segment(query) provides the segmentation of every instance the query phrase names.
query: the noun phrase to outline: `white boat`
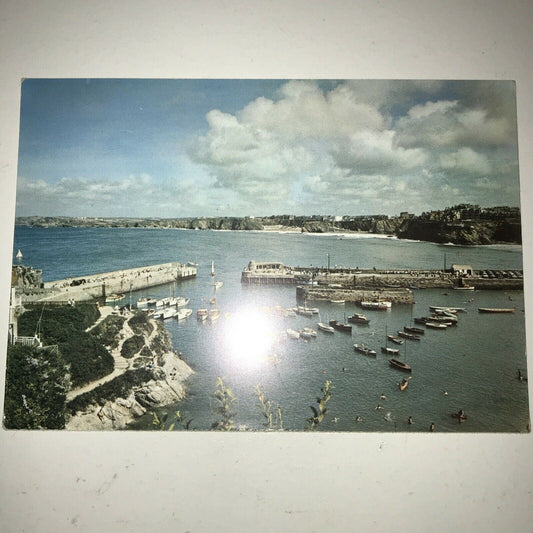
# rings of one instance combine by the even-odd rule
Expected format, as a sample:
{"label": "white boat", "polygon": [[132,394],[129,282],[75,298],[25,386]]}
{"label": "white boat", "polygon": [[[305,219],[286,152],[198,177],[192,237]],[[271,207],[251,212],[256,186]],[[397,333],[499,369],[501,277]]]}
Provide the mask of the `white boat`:
{"label": "white boat", "polygon": [[329,302],[333,304],[338,304],[340,305],[345,304],[345,300],[343,299],[333,299]]}
{"label": "white boat", "polygon": [[193,311],[190,309],[185,308],[181,309],[178,309],[177,314],[176,316],[178,321],[181,320],[185,319],[191,316]]}
{"label": "white boat", "polygon": [[123,294],[112,294],[108,296],[107,296],[105,301],[107,302],[105,303],[110,303],[118,301],[124,299],[125,295]]}
{"label": "white boat", "polygon": [[301,330],[300,331],[300,336],[303,338],[310,339],[308,338],[313,338],[317,337],[317,333],[314,329],[307,327],[306,327]]}
{"label": "white boat", "polygon": [[23,255],[20,249],[18,249],[18,251],[16,255],[16,257],[19,261],[20,260],[23,258]]}
{"label": "white boat", "polygon": [[147,306],[155,304],[157,300],[153,298],[145,297],[137,300],[137,308],[146,308]]}
{"label": "white boat", "polygon": [[178,313],[177,309],[173,307],[167,307],[162,310],[160,318],[164,319],[169,319],[177,315]]}
{"label": "white boat", "polygon": [[212,261],[211,271],[211,275],[213,278],[213,286],[215,291],[222,287],[223,283],[222,281],[217,281],[214,279],[215,275],[215,270],[214,261]]}
{"label": "white boat", "polygon": [[380,301],[376,302],[372,301],[361,301],[361,303],[360,304],[362,308],[380,310],[385,310],[390,309],[392,305],[390,301]]}
{"label": "white boat", "polygon": [[185,307],[190,301],[190,299],[180,296],[176,296],[178,297],[173,297],[171,300],[171,304],[169,305],[174,305],[178,307],[178,308],[183,307]]}
{"label": "white boat", "polygon": [[288,328],[286,331],[287,336],[288,338],[296,340],[300,338],[300,333],[294,329]]}
{"label": "white boat", "polygon": [[170,297],[166,297],[156,301],[155,305],[157,306],[155,307],[162,307],[169,306],[170,304],[171,299]]}
{"label": "white boat", "polygon": [[320,330],[328,333],[334,333],[334,331],[335,331],[333,327],[327,324],[320,322],[317,325]]}

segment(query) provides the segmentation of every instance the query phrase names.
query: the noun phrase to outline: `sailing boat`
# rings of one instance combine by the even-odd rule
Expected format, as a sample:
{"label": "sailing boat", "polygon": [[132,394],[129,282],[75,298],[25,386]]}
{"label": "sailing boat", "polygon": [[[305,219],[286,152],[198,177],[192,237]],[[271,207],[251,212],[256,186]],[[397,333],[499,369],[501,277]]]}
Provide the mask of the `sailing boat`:
{"label": "sailing boat", "polygon": [[215,291],[221,287],[222,287],[223,283],[222,281],[217,281],[214,279],[215,275],[215,272],[214,261],[212,261],[211,271],[211,275],[213,278],[213,283],[214,289]]}
{"label": "sailing boat", "polygon": [[20,249],[18,249],[18,251],[16,255],[17,260],[19,260],[20,261],[23,257],[23,255]]}
{"label": "sailing boat", "polygon": [[386,325],[386,346],[381,348],[382,353],[389,355],[398,355],[399,353],[399,349],[391,348],[388,347],[388,344],[389,336],[387,333],[387,323]]}
{"label": "sailing boat", "polygon": [[[393,367],[406,372],[410,372],[412,371],[411,367],[406,363],[408,362],[401,361],[395,358],[391,358],[389,361],[390,365]],[[407,346],[405,343],[405,359],[406,357],[406,352]]]}

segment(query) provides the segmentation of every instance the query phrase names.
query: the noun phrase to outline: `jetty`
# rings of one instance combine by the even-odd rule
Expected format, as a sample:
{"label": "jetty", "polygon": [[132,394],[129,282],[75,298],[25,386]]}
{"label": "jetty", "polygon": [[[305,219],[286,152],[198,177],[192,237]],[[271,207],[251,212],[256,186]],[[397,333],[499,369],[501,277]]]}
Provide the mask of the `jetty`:
{"label": "jetty", "polygon": [[452,265],[447,269],[399,269],[339,268],[287,266],[279,262],[260,262],[250,261],[241,274],[241,283],[247,285],[268,285],[273,284],[329,287],[339,289],[363,290],[418,289],[432,288],[447,289],[480,289],[519,290],[523,289],[523,270],[475,270],[469,265]]}
{"label": "jetty", "polygon": [[17,279],[12,280],[12,286],[16,286],[17,294],[22,303],[36,301],[59,302],[73,302],[107,298],[114,294],[123,294],[133,291],[143,290],[150,287],[167,284],[195,277],[197,273],[196,267],[186,264],[171,262],[108,272],[92,274],[81,277],[74,277],[31,285],[27,283],[27,279],[22,283],[17,283]]}

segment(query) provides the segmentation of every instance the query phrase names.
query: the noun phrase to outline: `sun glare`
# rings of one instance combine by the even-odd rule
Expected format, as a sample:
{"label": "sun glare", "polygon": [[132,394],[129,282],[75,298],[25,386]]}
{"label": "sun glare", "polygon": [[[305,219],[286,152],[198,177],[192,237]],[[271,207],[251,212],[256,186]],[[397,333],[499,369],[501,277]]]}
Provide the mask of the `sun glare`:
{"label": "sun glare", "polygon": [[236,365],[247,368],[255,368],[264,363],[271,354],[271,350],[275,334],[273,325],[271,319],[263,314],[255,311],[249,312],[243,311],[239,313],[231,316],[225,324],[224,339],[227,354]]}

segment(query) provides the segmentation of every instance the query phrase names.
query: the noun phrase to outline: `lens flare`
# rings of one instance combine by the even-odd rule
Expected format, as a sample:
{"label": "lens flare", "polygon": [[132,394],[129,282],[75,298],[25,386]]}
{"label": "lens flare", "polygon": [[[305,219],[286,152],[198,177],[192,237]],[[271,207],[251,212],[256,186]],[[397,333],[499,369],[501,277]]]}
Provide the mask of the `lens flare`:
{"label": "lens flare", "polygon": [[225,324],[224,337],[224,344],[227,354],[236,365],[250,369],[258,367],[266,362],[271,353],[275,333],[272,321],[265,315],[255,311],[247,312],[243,311],[230,317]]}

